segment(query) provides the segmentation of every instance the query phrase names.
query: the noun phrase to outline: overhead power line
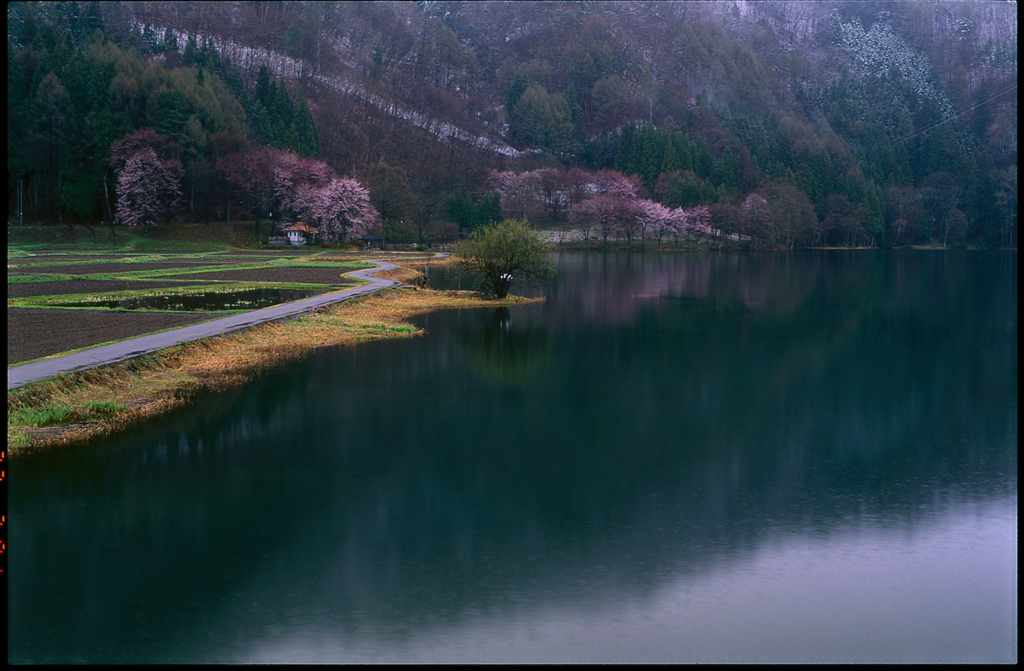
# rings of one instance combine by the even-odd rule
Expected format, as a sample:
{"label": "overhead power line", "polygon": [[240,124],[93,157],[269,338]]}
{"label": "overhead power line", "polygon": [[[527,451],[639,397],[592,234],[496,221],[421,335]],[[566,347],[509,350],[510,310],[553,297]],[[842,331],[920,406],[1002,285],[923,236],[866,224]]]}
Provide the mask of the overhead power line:
{"label": "overhead power line", "polygon": [[954,119],[958,118],[964,114],[990,102],[1012,90],[1017,88],[1017,83],[1012,83],[999,91],[963,110],[948,116],[928,126],[900,138],[893,140],[892,145],[899,145]]}

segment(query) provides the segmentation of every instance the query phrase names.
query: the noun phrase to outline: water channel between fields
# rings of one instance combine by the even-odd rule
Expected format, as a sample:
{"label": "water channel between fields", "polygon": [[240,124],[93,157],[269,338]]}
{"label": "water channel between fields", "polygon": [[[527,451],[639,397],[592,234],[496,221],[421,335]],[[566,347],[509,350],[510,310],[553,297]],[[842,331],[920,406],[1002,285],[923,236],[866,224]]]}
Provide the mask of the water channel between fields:
{"label": "water channel between fields", "polygon": [[70,301],[62,303],[61,307],[83,307],[128,310],[209,311],[256,310],[325,293],[331,289],[292,289],[259,288],[230,291],[221,291],[166,293],[126,298],[113,298],[104,300]]}
{"label": "water channel between fields", "polygon": [[[447,311],[424,315],[425,337],[331,349],[86,448],[31,455],[12,463],[9,487],[9,661],[15,663],[460,662],[1015,662],[1017,654],[1017,276],[1013,252],[869,252],[744,255],[570,252],[556,254],[557,278],[536,289],[547,301],[507,309]],[[447,286],[443,268],[433,268],[431,286]]]}

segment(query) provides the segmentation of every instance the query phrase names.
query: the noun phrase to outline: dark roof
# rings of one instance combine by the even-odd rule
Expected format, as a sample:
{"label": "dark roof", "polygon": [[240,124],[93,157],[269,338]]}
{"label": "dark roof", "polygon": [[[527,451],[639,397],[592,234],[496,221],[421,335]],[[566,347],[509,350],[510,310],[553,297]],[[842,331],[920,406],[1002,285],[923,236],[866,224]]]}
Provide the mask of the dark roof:
{"label": "dark roof", "polygon": [[365,240],[369,241],[376,240],[383,240],[383,238],[372,234],[367,234],[359,238],[361,240]]}

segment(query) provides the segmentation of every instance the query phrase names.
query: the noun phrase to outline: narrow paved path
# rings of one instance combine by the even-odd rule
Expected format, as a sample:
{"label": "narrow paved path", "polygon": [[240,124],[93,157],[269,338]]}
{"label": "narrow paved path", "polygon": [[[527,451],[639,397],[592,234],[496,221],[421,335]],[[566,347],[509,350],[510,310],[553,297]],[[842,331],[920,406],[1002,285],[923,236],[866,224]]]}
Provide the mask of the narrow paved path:
{"label": "narrow paved path", "polygon": [[118,342],[8,368],[8,390],[64,372],[77,371],[125,360],[198,339],[243,330],[261,323],[287,319],[313,310],[320,307],[378,291],[384,288],[401,285],[398,281],[375,277],[377,271],[395,269],[397,265],[381,260],[371,260],[377,267],[351,272],[349,276],[370,281],[355,288],[339,291],[159,333],[141,336]]}

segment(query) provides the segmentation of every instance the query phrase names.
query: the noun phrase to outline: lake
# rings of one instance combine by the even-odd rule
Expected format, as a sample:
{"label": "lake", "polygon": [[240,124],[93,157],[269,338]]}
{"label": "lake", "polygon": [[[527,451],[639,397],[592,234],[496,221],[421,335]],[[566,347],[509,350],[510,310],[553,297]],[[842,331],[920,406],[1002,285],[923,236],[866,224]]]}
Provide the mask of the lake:
{"label": "lake", "polygon": [[[749,255],[570,252],[556,253],[557,277],[538,289],[547,301],[508,309],[448,311],[421,316],[425,337],[333,348],[87,448],[58,450],[19,459],[9,466],[9,661],[14,663],[387,662],[1015,662],[1017,650],[1017,254],[874,250]],[[442,270],[432,268],[431,286],[445,286]]]}

